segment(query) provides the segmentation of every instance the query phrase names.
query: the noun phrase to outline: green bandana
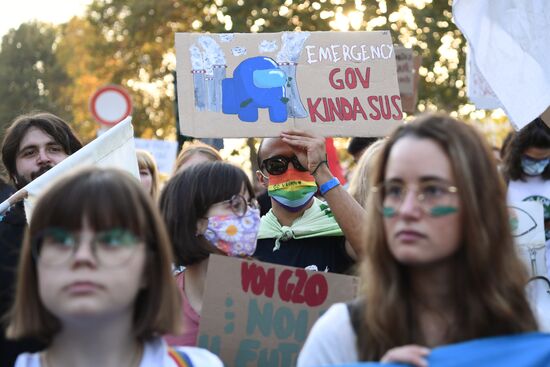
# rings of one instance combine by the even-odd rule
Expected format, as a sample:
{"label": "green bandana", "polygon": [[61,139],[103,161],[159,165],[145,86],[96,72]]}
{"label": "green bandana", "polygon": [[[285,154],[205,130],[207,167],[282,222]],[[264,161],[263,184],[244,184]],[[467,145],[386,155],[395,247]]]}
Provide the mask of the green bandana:
{"label": "green bandana", "polygon": [[294,221],[291,226],[281,226],[274,214],[272,209],[265,215],[261,219],[259,234],[258,239],[275,238],[275,244],[273,251],[280,249],[280,241],[287,241],[293,238],[297,239],[326,236],[343,236],[342,231],[336,221],[330,209],[326,203],[314,197],[313,205],[305,211],[302,216]]}

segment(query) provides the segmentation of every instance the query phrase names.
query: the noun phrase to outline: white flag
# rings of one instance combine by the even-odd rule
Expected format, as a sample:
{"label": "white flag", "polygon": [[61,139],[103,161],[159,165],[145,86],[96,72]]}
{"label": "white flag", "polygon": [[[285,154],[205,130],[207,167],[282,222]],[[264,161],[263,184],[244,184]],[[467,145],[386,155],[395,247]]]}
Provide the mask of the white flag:
{"label": "white flag", "polygon": [[[131,117],[127,117],[126,119],[119,123],[97,138],[74,153],[28,184],[20,191],[24,190],[29,194],[25,202],[25,210],[28,222],[30,220],[34,203],[42,191],[50,185],[55,182],[57,178],[76,168],[87,166],[112,167],[121,169],[130,173],[139,180],[140,178],[135,149],[133,134],[133,128],[131,124]],[[0,208],[9,208],[8,199],[4,203],[0,204]]]}
{"label": "white flag", "polygon": [[519,130],[544,112],[550,104],[550,33],[548,29],[550,25],[550,0],[453,0],[453,15],[455,23],[465,36],[473,53],[474,62],[505,110],[515,129]]}

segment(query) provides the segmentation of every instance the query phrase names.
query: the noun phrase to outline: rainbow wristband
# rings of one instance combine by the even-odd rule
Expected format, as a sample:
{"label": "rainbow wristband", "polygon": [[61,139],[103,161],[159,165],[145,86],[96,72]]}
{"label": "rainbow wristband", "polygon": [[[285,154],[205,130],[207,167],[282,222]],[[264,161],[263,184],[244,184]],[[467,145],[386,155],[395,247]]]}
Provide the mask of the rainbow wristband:
{"label": "rainbow wristband", "polygon": [[321,195],[323,195],[323,196],[329,191],[335,187],[340,185],[340,181],[335,177],[333,177],[333,178],[323,184],[319,187]]}

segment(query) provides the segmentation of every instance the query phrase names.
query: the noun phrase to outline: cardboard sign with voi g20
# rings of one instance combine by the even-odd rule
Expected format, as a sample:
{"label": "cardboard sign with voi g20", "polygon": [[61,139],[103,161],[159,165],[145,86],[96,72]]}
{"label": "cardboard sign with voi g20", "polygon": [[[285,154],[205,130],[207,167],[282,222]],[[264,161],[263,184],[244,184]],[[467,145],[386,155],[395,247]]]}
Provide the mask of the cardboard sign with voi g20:
{"label": "cardboard sign with voi g20", "polygon": [[356,296],[358,289],[358,278],[339,274],[307,271],[305,269],[283,266],[251,260],[243,260],[211,254],[209,262],[205,293],[201,315],[198,345],[218,354],[227,367],[268,366],[277,367],[294,366],[299,352],[313,324],[333,303],[351,300]]}
{"label": "cardboard sign with voi g20", "polygon": [[389,31],[373,32],[295,32],[240,34],[210,34],[176,33],[176,41],[178,101],[181,133],[197,137],[258,137],[277,136],[280,131],[295,128],[317,133],[324,136],[385,136],[400,124],[403,116],[397,78],[394,48]]}

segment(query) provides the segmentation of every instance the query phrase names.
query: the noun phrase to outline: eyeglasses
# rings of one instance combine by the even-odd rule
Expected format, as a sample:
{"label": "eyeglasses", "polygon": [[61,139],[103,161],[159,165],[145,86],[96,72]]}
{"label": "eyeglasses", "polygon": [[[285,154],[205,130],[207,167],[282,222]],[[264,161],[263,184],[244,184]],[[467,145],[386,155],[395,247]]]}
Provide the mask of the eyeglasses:
{"label": "eyeglasses", "polygon": [[224,205],[228,204],[235,215],[239,217],[243,217],[246,213],[249,207],[253,209],[259,209],[259,204],[257,200],[253,198],[248,201],[246,199],[243,195],[237,194],[239,195],[233,195],[230,200],[226,200],[213,205]]}
{"label": "eyeglasses", "polygon": [[[83,242],[80,233],[66,230],[62,228],[48,228],[35,237],[32,243],[32,253],[35,260],[40,262],[47,266],[59,266],[70,260],[78,250]],[[131,258],[139,244],[143,242],[139,238],[129,231],[124,229],[115,228],[108,230],[96,232],[90,242],[92,252],[100,265],[108,267],[115,267],[123,264]]]}
{"label": "eyeglasses", "polygon": [[308,168],[303,167],[295,155],[289,158],[281,155],[279,155],[263,160],[260,168],[265,168],[267,172],[273,175],[280,175],[287,171],[289,162],[293,162],[292,163],[296,170],[305,172]]}
{"label": "eyeglasses", "polygon": [[[453,197],[459,190],[454,186],[439,180],[431,180],[420,183],[416,189],[416,199],[423,212],[434,217],[441,216],[453,213],[457,211],[456,203],[453,201]],[[384,217],[392,217],[397,214],[410,189],[403,182],[387,181],[371,188],[371,192],[376,195],[375,201],[378,210],[382,213]]]}

